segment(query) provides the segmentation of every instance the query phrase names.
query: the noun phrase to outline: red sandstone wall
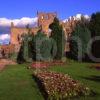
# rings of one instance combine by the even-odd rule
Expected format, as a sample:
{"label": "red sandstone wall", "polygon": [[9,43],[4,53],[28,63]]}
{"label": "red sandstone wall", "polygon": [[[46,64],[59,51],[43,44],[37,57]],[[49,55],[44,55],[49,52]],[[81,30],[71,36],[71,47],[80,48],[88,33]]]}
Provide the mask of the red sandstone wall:
{"label": "red sandstone wall", "polygon": [[40,12],[39,14],[38,12],[38,26],[42,26],[42,30],[46,33],[48,33],[49,26],[53,21],[56,16],[57,18],[57,14],[55,13],[44,13]]}

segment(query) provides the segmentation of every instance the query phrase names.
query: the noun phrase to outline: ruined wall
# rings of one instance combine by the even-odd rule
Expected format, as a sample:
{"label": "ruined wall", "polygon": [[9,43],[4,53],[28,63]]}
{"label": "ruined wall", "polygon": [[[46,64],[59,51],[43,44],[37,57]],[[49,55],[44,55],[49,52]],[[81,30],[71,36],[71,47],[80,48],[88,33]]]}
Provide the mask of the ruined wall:
{"label": "ruined wall", "polygon": [[63,28],[66,34],[67,35],[71,34],[75,27],[78,21],[76,20],[72,17],[71,18],[67,20],[67,21],[62,23]]}
{"label": "ruined wall", "polygon": [[[49,26],[53,21],[56,16],[57,16],[56,13],[45,13],[39,12],[38,14],[37,12],[38,22],[38,27],[35,27],[31,28],[32,33],[35,34],[36,34],[40,27],[42,27],[42,31],[43,31],[48,34],[48,30]],[[13,44],[19,45],[21,41],[21,38],[20,38],[23,33],[28,33],[28,30],[25,28],[15,27],[13,22],[12,24],[11,22],[11,38],[10,43]]]}
{"label": "ruined wall", "polygon": [[69,40],[73,31],[74,31],[76,25],[78,21],[73,18],[75,17],[72,17],[65,22],[61,22],[61,23],[63,27],[64,33],[65,31],[66,40],[65,51],[69,52],[70,50],[70,44]]}
{"label": "ruined wall", "polygon": [[40,27],[41,26],[43,31],[46,33],[48,33],[49,25],[53,22],[55,17],[57,17],[57,14],[55,13],[47,13],[39,12],[41,13],[37,13],[38,19],[38,26]]}
{"label": "ruined wall", "polygon": [[6,58],[10,55],[8,54],[12,54],[15,50],[15,45],[11,44],[7,44],[9,45],[1,45],[0,48],[0,59],[2,57],[6,57]]}
{"label": "ruined wall", "polygon": [[[16,44],[16,45],[21,43],[21,38],[22,34],[27,33],[28,33],[28,29],[24,28],[16,27],[12,26],[11,29],[11,38],[10,43],[12,44]],[[38,30],[38,28],[31,28],[31,30],[32,34],[36,34],[36,33]]]}

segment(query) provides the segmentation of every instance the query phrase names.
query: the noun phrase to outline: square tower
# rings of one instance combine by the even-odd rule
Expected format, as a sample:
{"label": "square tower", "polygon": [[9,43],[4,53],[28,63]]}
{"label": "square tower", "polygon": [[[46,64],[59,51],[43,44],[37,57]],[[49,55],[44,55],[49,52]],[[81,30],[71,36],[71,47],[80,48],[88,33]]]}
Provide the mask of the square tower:
{"label": "square tower", "polygon": [[57,13],[49,13],[37,12],[38,20],[38,26],[42,28],[42,30],[46,33],[48,33],[49,25],[53,22],[55,17],[57,17]]}

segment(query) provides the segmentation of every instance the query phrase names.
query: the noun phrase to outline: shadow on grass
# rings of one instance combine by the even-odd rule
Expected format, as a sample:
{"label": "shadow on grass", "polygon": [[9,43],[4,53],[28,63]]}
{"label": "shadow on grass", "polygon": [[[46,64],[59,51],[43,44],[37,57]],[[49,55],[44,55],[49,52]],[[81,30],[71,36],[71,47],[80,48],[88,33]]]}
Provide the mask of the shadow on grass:
{"label": "shadow on grass", "polygon": [[89,77],[81,77],[81,78],[92,81],[99,82],[100,82],[100,76],[96,76],[92,75]]}
{"label": "shadow on grass", "polygon": [[32,75],[33,78],[37,84],[39,89],[45,100],[49,99],[48,98],[48,95],[46,91],[45,92],[45,87],[39,79],[34,75]]}
{"label": "shadow on grass", "polygon": [[[100,76],[91,75],[90,77],[80,77],[86,80],[97,82],[100,82]],[[94,96],[98,97],[99,96],[100,98],[100,93],[99,93],[92,91],[92,95],[90,96],[96,97]]]}

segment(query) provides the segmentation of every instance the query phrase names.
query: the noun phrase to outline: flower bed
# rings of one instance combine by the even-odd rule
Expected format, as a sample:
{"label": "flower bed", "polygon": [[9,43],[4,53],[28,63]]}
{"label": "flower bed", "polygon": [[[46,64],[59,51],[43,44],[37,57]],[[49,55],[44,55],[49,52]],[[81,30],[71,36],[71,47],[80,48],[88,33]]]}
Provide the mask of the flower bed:
{"label": "flower bed", "polygon": [[91,66],[89,67],[97,70],[100,70],[100,63],[96,64],[94,64]]}
{"label": "flower bed", "polygon": [[36,68],[34,69],[39,68],[48,68],[50,66],[54,66],[59,65],[60,66],[66,63],[62,62],[63,61],[54,61],[52,62],[34,62],[31,64],[31,68]]}
{"label": "flower bed", "polygon": [[73,97],[80,96],[90,95],[90,93],[91,93],[89,88],[84,86],[83,84],[79,83],[79,82],[74,80],[68,75],[53,72],[41,71],[40,72],[36,72],[34,75],[38,78],[36,79],[39,79],[39,83],[40,81],[42,85],[43,86],[45,91],[48,96],[47,97],[51,100],[62,100]]}

